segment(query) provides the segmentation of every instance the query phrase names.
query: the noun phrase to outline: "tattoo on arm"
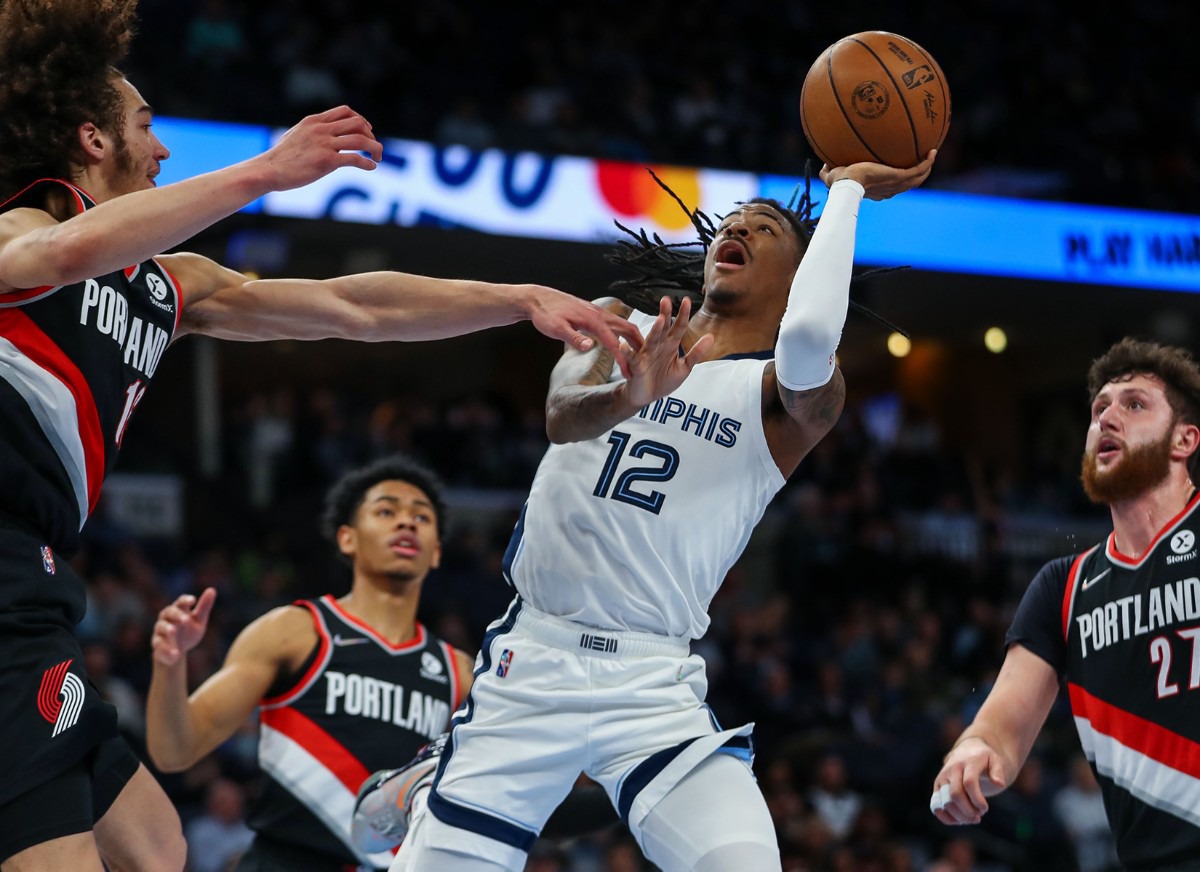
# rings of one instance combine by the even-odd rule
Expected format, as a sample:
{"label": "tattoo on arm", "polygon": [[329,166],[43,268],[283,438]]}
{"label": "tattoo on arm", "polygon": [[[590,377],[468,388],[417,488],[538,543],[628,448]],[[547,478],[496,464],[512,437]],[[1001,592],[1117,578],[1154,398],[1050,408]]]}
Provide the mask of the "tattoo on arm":
{"label": "tattoo on arm", "polygon": [[778,400],[783,412],[802,424],[811,425],[826,430],[831,429],[840,416],[844,406],[846,395],[845,380],[839,368],[835,370],[829,382],[818,388],[802,391],[794,391],[785,387],[776,380]]}
{"label": "tattoo on arm", "polygon": [[583,385],[598,385],[608,383],[615,359],[613,353],[602,346],[597,345],[598,351],[595,355],[594,359],[584,375],[578,382]]}

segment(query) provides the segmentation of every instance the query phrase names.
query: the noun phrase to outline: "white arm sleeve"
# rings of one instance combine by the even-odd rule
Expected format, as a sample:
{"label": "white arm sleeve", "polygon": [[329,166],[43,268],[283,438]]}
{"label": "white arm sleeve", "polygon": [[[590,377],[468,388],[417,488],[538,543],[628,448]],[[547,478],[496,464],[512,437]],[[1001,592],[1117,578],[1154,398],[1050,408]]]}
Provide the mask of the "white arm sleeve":
{"label": "white arm sleeve", "polygon": [[865,193],[862,185],[852,179],[841,179],[832,186],[812,238],[792,281],[787,307],[780,326],[775,352],[776,375],[780,384],[791,391],[806,391],[823,386],[832,378],[835,366],[834,358],[847,314],[859,206]]}

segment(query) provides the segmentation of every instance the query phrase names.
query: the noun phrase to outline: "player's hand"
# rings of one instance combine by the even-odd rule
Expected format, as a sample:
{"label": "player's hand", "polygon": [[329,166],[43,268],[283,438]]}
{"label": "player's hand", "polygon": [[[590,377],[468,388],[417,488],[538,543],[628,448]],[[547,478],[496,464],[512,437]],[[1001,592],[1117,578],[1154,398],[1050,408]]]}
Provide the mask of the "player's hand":
{"label": "player's hand", "polygon": [[551,288],[532,286],[535,291],[530,297],[529,316],[532,323],[541,333],[564,342],[581,353],[590,351],[597,341],[612,353],[625,377],[630,375],[630,355],[642,347],[643,339],[637,328],[626,319],[590,302]]}
{"label": "player's hand", "polygon": [[261,156],[267,168],[271,190],[280,191],[301,187],[317,180],[339,168],[349,166],[372,171],[383,155],[383,148],[372,132],[372,125],[362,116],[345,105],[318,114],[307,116],[285,133],[275,145]]}
{"label": "player's hand", "polygon": [[633,408],[638,409],[669,394],[679,387],[696,364],[706,359],[714,341],[712,334],[706,334],[696,341],[686,355],[680,355],[680,344],[690,319],[691,299],[686,297],[681,300],[678,313],[672,318],[672,302],[670,297],[665,296],[660,299],[660,313],[647,333],[641,348],[629,356],[630,369],[625,386],[626,398]]}
{"label": "player's hand", "polygon": [[837,181],[844,178],[850,178],[863,185],[865,198],[878,201],[887,199],[921,185],[928,178],[938,152],[933,148],[921,162],[908,169],[900,169],[882,164],[867,162],[832,168],[825,164],[820,171],[820,177],[825,184],[830,187]]}
{"label": "player's hand", "polygon": [[989,807],[987,798],[1004,790],[1009,782],[1003,759],[983,739],[972,737],[962,741],[949,754],[942,769],[934,779],[930,810],[941,823],[952,825],[978,824]]}
{"label": "player's hand", "polygon": [[153,659],[164,666],[173,666],[179,663],[187,652],[196,646],[205,635],[211,610],[216,598],[216,590],[209,586],[198,598],[190,594],[181,595],[171,604],[162,609],[154,626],[151,643]]}

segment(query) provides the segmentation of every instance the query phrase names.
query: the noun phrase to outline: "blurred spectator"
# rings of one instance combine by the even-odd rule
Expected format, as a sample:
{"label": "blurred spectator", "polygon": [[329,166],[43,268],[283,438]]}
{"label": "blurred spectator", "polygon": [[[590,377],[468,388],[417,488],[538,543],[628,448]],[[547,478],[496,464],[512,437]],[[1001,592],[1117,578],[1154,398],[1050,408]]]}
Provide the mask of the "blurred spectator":
{"label": "blurred spectator", "polygon": [[837,840],[844,840],[854,827],[863,808],[863,797],[848,786],[845,762],[841,755],[827,752],[818,760],[812,786],[808,794],[808,799],[816,813]]}
{"label": "blurred spectator", "polygon": [[116,708],[118,728],[135,750],[145,748],[145,711],[143,699],[131,683],[120,677],[112,674],[112,649],[106,641],[92,638],[82,645],[87,673],[91,682],[100,692],[102,697]]}
{"label": "blurred spectator", "polygon": [[1055,793],[1053,800],[1054,811],[1067,832],[1073,845],[1079,872],[1115,872],[1119,868],[1114,841],[1105,811],[1101,791],[1090,764],[1082,754],[1076,753],[1070,759],[1068,770],[1070,780]]}
{"label": "blurred spectator", "polygon": [[235,860],[249,847],[254,834],[244,823],[244,798],[241,788],[229,779],[218,777],[208,784],[204,812],[186,824],[184,828],[188,849],[188,867],[191,872],[225,872],[231,868]]}
{"label": "blurred spectator", "polygon": [[[1148,0],[1122,19],[1122,49],[1138,63],[1112,66],[1105,52],[1110,42],[1104,23],[1053,4],[991,9],[985,30],[966,8],[929,11],[867,1],[849,18],[841,8],[806,5],[797,13],[751,8],[729,18],[714,0],[697,0],[684,11],[616,1],[591,21],[569,4],[536,3],[466,14],[452,3],[366,12],[363,7],[281,0],[234,6],[226,0],[200,2],[177,24],[148,0],[143,15],[167,34],[178,34],[190,59],[218,72],[237,64],[237,88],[229,89],[218,80],[186,75],[138,76],[165,83],[153,101],[159,111],[279,125],[294,124],[297,115],[349,101],[385,136],[497,145],[508,150],[556,150],[601,157],[797,174],[811,155],[801,133],[795,102],[809,65],[828,44],[861,28],[864,21],[915,39],[938,59],[953,93],[953,120],[931,185],[983,194],[1064,199],[1187,212],[1200,200],[1200,113],[1194,93],[1177,94],[1175,62],[1188,55],[1189,5],[1171,0]],[[133,62],[149,66],[178,63],[170,53],[144,40]],[[252,45],[271,47],[256,63],[241,63]],[[714,39],[713,20],[721,20],[720,41]]]}
{"label": "blurred spectator", "polygon": [[1018,872],[1059,872],[1072,869],[1074,860],[1062,824],[1054,811],[1052,790],[1045,784],[1042,760],[1031,754],[1008,789],[990,800],[990,809],[979,829],[996,836],[1011,849]]}

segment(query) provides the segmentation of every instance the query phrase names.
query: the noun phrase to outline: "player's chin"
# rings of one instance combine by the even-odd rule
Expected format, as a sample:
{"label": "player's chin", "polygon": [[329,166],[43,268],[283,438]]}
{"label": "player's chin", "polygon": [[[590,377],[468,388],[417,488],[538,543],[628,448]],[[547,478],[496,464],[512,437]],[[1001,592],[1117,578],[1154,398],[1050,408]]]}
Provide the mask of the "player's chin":
{"label": "player's chin", "polygon": [[394,565],[385,570],[384,575],[390,584],[401,585],[409,583],[420,577],[421,573],[416,568],[411,565],[398,566]]}

